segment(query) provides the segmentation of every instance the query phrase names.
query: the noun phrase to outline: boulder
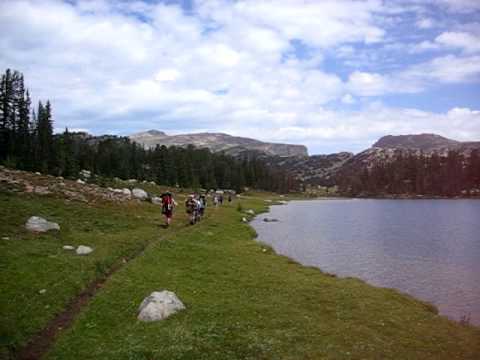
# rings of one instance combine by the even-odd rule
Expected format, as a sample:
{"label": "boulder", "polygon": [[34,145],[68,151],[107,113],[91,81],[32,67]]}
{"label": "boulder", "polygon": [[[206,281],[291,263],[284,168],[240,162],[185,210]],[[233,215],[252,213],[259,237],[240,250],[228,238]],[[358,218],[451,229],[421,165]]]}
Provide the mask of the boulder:
{"label": "boulder", "polygon": [[39,172],[35,172],[36,175],[43,175]]}
{"label": "boulder", "polygon": [[84,181],[80,179],[79,178],[76,182],[79,184],[85,184],[85,181]]}
{"label": "boulder", "polygon": [[134,197],[141,200],[146,200],[148,197],[148,193],[143,190],[138,188],[134,188],[132,191],[132,193],[133,197]]}
{"label": "boulder", "polygon": [[56,223],[47,221],[46,219],[39,217],[35,216],[31,216],[28,220],[25,226],[26,226],[27,230],[35,232],[46,232],[50,230],[60,230],[60,226]]}
{"label": "boulder", "polygon": [[158,292],[157,291],[153,292],[147,297],[143,300],[139,308],[139,313],[137,318],[141,321],[147,322],[156,321],[164,319],[178,311],[185,309],[184,305],[178,298],[175,293],[167,290],[162,291]]}
{"label": "boulder", "polygon": [[250,210],[245,211],[245,213],[251,215],[255,215],[255,211],[252,209],[248,209]]}
{"label": "boulder", "polygon": [[122,189],[123,194],[129,197],[131,197],[132,193],[130,190],[131,189],[125,188]]}
{"label": "boulder", "polygon": [[77,247],[76,252],[77,255],[86,255],[90,254],[93,250],[92,248],[88,246],[81,245]]}
{"label": "boulder", "polygon": [[162,199],[159,197],[155,197],[157,196],[151,198],[151,202],[156,205],[162,205]]}
{"label": "boulder", "polygon": [[62,247],[64,248],[62,249],[67,250],[74,250],[75,248],[74,246],[66,245]]}
{"label": "boulder", "polygon": [[242,221],[243,223],[247,223],[249,221],[244,217],[243,216]]}
{"label": "boulder", "polygon": [[88,170],[84,169],[79,172],[79,174],[80,176],[86,179],[89,179],[91,176],[91,172]]}
{"label": "boulder", "polygon": [[47,186],[35,186],[34,189],[34,193],[42,195],[47,195],[51,193],[48,188]]}

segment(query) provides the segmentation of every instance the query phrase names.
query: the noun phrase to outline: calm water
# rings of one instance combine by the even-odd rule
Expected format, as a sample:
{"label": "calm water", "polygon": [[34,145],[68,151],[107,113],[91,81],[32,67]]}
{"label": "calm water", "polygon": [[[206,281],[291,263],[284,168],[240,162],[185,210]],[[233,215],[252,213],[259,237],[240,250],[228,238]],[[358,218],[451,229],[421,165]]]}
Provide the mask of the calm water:
{"label": "calm water", "polygon": [[[272,206],[269,214],[259,216],[251,223],[257,231],[259,240],[272,246],[278,253],[289,256],[303,264],[316,266],[324,271],[342,276],[352,276],[361,278],[374,285],[395,288],[436,305],[441,313],[458,320],[465,315],[470,317],[470,322],[480,326],[480,200],[369,200],[353,199],[342,200],[293,201],[286,205]],[[265,217],[277,218],[279,222],[262,222]]]}

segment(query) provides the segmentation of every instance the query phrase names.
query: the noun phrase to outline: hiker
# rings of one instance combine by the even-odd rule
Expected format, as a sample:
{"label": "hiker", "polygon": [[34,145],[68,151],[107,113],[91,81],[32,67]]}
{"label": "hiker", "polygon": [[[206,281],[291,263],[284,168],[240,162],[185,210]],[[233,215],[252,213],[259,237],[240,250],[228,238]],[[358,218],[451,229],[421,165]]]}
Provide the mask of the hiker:
{"label": "hiker", "polygon": [[207,203],[206,196],[202,194],[199,198],[200,207],[199,209],[200,217],[203,217],[204,215],[205,209],[207,205]]}
{"label": "hiker", "polygon": [[218,198],[216,194],[214,194],[213,197],[213,203],[216,208],[218,205]]}
{"label": "hiker", "polygon": [[171,192],[167,191],[161,195],[162,203],[162,214],[165,216],[166,220],[166,224],[167,228],[170,225],[173,214],[173,210],[176,205],[177,205],[175,201]]}
{"label": "hiker", "polygon": [[189,214],[190,220],[190,224],[193,225],[195,224],[198,218],[198,203],[193,194],[192,194],[187,197],[187,198],[185,202],[185,206],[187,214]]}

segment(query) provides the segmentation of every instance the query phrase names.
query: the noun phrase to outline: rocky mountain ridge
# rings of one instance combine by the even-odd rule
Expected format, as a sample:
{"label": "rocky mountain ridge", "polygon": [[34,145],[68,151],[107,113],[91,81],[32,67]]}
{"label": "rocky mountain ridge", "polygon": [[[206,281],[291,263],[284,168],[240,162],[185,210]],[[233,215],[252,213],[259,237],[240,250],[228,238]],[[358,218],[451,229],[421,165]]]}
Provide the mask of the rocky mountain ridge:
{"label": "rocky mountain ridge", "polygon": [[190,144],[200,148],[207,148],[214,152],[224,152],[228,155],[236,156],[246,151],[257,151],[268,156],[293,157],[304,157],[308,156],[307,148],[303,145],[297,145],[277,143],[268,143],[253,139],[228,135],[223,133],[201,133],[174,135],[168,135],[162,131],[154,130],[133,134],[129,136],[130,140],[134,141],[148,148],[156,147],[156,145],[175,146],[185,147]]}

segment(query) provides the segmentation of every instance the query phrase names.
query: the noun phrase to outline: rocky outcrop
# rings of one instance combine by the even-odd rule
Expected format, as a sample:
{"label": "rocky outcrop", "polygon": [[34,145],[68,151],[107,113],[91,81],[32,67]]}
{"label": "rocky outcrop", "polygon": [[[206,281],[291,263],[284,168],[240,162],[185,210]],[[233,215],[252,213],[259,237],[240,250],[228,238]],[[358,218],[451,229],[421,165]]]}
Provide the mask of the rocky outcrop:
{"label": "rocky outcrop", "polygon": [[179,311],[185,309],[184,305],[176,295],[175,293],[167,290],[153,292],[143,300],[139,308],[139,313],[137,318],[141,321],[148,322],[157,321],[162,320]]}
{"label": "rocky outcrop", "polygon": [[27,230],[34,232],[41,233],[46,232],[50,230],[60,230],[60,226],[56,223],[48,221],[45,219],[41,217],[36,216],[32,216],[27,221],[25,226]]}

